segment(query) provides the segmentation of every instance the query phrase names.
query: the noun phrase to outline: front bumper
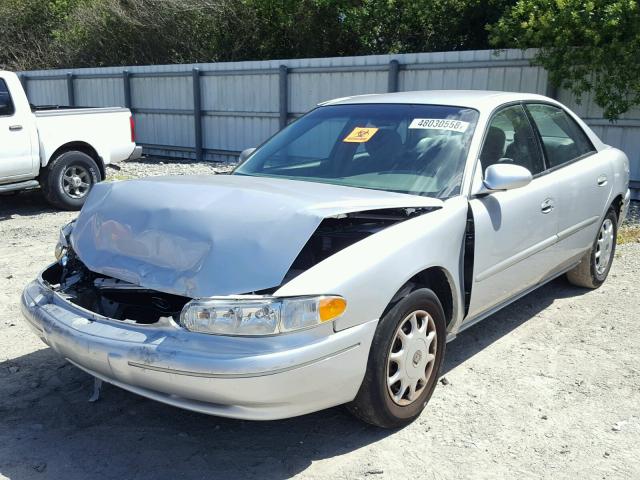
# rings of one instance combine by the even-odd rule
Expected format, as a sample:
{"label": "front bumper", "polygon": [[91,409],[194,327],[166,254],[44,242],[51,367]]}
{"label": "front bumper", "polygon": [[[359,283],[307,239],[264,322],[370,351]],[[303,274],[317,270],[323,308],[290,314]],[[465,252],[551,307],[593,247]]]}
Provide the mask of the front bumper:
{"label": "front bumper", "polygon": [[331,324],[296,333],[266,337],[229,337],[192,333],[169,321],[159,325],[140,325],[101,317],[71,303],[54,292],[41,278],[27,285],[22,295],[22,311],[30,326],[41,339],[77,367],[103,380],[140,395],[183,408],[213,415],[254,420],[269,420],[301,415],[351,401],[356,395],[365,373],[369,350],[377,323],[376,319],[334,334]]}

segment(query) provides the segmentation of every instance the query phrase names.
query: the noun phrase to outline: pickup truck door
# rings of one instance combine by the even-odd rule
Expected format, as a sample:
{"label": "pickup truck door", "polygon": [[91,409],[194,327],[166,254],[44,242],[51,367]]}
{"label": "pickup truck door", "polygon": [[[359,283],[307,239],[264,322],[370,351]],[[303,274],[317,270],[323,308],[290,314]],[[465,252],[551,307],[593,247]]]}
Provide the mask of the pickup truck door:
{"label": "pickup truck door", "polygon": [[489,123],[478,165],[484,171],[489,165],[501,162],[517,164],[530,170],[534,177],[531,183],[521,188],[472,197],[469,201],[473,216],[475,233],[474,261],[471,296],[467,320],[470,321],[537,283],[553,269],[556,261],[552,247],[555,242],[558,226],[558,212],[555,207],[558,196],[557,185],[544,173],[544,162],[534,131],[522,105],[517,104],[504,107],[495,113]]}
{"label": "pickup truck door", "polygon": [[555,248],[559,257],[558,263],[560,267],[578,260],[593,243],[602,217],[606,211],[612,186],[613,169],[604,152],[597,152],[587,135],[573,118],[561,108],[547,104],[532,103],[525,106],[528,111],[537,129],[545,155],[549,175],[560,187],[558,197],[559,226],[558,231],[559,241]]}
{"label": "pickup truck door", "polygon": [[26,177],[32,177],[34,170],[34,157],[32,153],[32,148],[30,130],[33,122],[27,117],[31,112],[22,112],[17,109],[5,80],[0,77],[0,183],[6,183]]}

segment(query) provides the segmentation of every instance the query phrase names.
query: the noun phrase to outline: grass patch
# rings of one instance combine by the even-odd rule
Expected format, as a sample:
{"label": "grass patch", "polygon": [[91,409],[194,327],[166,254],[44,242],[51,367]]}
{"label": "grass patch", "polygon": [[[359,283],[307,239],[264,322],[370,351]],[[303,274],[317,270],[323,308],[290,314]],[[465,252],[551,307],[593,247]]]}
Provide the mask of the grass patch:
{"label": "grass patch", "polygon": [[640,226],[633,226],[625,225],[619,229],[617,237],[617,244],[634,243],[640,243]]}

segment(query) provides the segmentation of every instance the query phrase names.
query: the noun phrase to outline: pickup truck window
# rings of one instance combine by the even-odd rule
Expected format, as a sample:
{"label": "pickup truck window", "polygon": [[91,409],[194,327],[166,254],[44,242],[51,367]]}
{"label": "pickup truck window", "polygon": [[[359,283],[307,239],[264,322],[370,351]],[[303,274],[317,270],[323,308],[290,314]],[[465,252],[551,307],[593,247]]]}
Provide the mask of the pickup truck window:
{"label": "pickup truck window", "polygon": [[527,108],[537,127],[540,135],[548,164],[548,168],[554,168],[564,164],[595,150],[589,139],[576,122],[565,112],[561,109],[547,104],[528,104]]}
{"label": "pickup truck window", "polygon": [[436,105],[386,104],[351,104],[318,107],[271,138],[233,173],[239,175],[265,176],[374,189],[442,198],[458,194],[469,146],[477,121],[478,113],[475,109]]}
{"label": "pickup truck window", "polygon": [[13,103],[6,83],[3,79],[0,79],[0,116],[9,116],[13,115],[15,111]]}

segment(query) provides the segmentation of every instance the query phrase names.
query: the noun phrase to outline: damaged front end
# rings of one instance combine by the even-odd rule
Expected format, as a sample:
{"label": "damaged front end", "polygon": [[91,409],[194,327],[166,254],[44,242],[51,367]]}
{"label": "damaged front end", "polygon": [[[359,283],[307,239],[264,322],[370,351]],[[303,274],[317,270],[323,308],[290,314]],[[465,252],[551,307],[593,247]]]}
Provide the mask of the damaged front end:
{"label": "damaged front end", "polygon": [[[67,360],[95,377],[147,397],[190,410],[231,417],[263,420],[289,417],[352,401],[361,383],[378,320],[373,316],[359,316],[362,305],[348,299],[348,291],[330,284],[320,289],[308,288],[287,296],[277,291],[301,273],[313,275],[312,270],[337,253],[355,246],[366,238],[443,206],[440,200],[350,188],[265,179],[215,178],[211,179],[166,179],[96,185],[76,222],[63,227],[55,253],[57,261],[26,287],[22,296],[22,312],[37,335]],[[336,328],[335,319],[351,317],[362,319],[348,328]]]}
{"label": "damaged front end", "polygon": [[60,237],[55,249],[56,262],[42,273],[42,278],[54,292],[58,293],[69,302],[104,317],[142,324],[152,324],[169,318],[178,323],[181,311],[191,299],[187,297],[150,290],[127,282],[90,271],[79,258],[71,246],[70,237],[74,221],[61,228]]}
{"label": "damaged front end", "polygon": [[[243,419],[270,420],[295,416],[347,402],[355,395],[365,367],[369,348],[377,322],[370,321],[346,331],[334,332],[330,321],[321,321],[317,328],[308,328],[315,320],[331,320],[331,315],[339,315],[346,305],[339,297],[294,297],[282,299],[266,296],[240,296],[197,300],[147,289],[89,271],[71,248],[60,251],[60,260],[43,271],[40,277],[26,286],[21,297],[21,308],[27,323],[38,337],[68,361],[97,379],[91,402],[98,398],[100,383],[104,381],[132,392],[171,405],[203,413]],[[273,335],[263,328],[271,322],[290,327],[287,335]]]}
{"label": "damaged front end", "polygon": [[272,288],[218,297],[195,298],[152,289],[89,270],[74,251],[70,237],[74,226],[74,221],[61,229],[59,241],[55,249],[56,263],[42,273],[42,278],[52,290],[69,302],[93,313],[109,319],[147,325],[171,321],[191,331],[213,334],[234,335],[270,335],[311,327],[340,316],[346,308],[346,300],[334,295],[313,296],[285,299],[270,297],[278,288],[332,255],[388,227],[431,211],[431,207],[391,208],[334,215],[323,220],[300,251],[280,284]]}

